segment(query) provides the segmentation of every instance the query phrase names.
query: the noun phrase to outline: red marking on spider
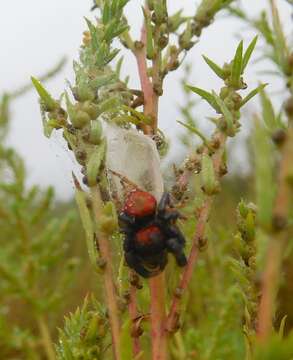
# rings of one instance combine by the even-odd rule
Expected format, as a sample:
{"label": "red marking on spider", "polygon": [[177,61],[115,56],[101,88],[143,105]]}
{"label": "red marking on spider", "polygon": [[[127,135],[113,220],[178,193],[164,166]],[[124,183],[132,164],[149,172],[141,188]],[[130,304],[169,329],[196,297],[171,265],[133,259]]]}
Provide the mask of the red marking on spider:
{"label": "red marking on spider", "polygon": [[152,242],[153,241],[152,236],[152,235],[156,236],[160,236],[163,240],[163,235],[161,232],[160,228],[154,225],[152,225],[148,227],[140,230],[136,233],[136,239],[138,243],[144,244],[148,244]]}
{"label": "red marking on spider", "polygon": [[132,190],[134,191],[130,192],[126,200],[125,204],[123,208],[123,212],[130,216],[141,217],[149,216],[154,214],[156,210],[157,202],[154,196],[150,193],[139,190]]}

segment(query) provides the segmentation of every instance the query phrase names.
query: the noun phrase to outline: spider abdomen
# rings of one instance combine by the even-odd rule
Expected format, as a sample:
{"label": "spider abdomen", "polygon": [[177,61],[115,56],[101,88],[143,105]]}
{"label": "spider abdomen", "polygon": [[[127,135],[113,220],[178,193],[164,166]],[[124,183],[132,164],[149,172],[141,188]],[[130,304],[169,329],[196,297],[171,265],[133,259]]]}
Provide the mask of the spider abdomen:
{"label": "spider abdomen", "polygon": [[162,250],[165,246],[165,242],[164,235],[159,227],[155,225],[150,225],[143,228],[136,232],[134,242],[135,240],[135,247],[137,250],[139,252],[151,254],[155,252],[156,253]]}

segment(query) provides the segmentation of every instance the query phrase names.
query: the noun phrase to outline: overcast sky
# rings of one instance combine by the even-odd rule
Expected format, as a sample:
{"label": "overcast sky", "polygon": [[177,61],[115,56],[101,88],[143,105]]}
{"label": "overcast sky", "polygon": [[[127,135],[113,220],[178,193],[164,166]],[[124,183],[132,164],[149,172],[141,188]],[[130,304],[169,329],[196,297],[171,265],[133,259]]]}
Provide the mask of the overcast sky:
{"label": "overcast sky", "polygon": [[[89,11],[92,1],[88,0],[53,0],[47,1],[33,0],[2,1],[0,17],[0,44],[1,48],[0,69],[0,92],[12,90],[28,82],[31,75],[39,76],[55,65],[62,56],[66,55],[68,59],[67,65],[61,73],[46,85],[56,97],[63,91],[65,84],[64,79],[72,79],[72,60],[77,58],[82,35],[85,28],[84,16],[92,17]],[[50,141],[43,136],[37,97],[33,91],[14,102],[13,111],[13,120],[8,141],[10,145],[15,146],[25,159],[29,176],[29,183],[36,183],[45,186],[51,184],[55,186],[58,195],[62,198],[67,198],[72,195],[73,190],[70,175],[74,162],[60,139],[56,135]],[[232,57],[238,41],[234,34],[242,35],[247,45],[255,33],[247,31],[243,24],[234,19],[220,18],[202,34],[200,41],[189,54],[186,60],[194,64],[193,75],[189,82],[197,86],[212,89],[218,89],[221,84],[209,70],[200,55],[205,54],[220,64]],[[160,112],[160,127],[172,139],[179,130],[178,126],[175,121],[179,118],[178,105],[183,100],[178,81],[182,75],[180,71],[169,76],[165,84],[165,96],[161,99]],[[134,34],[138,33],[141,21],[140,0],[131,0],[127,7],[127,13],[134,28]],[[180,6],[184,6],[187,13],[194,12],[195,4],[200,1],[184,0],[169,0],[170,9],[174,10]],[[292,22],[290,5],[282,0],[278,0],[282,15],[282,20],[288,30]],[[133,86],[137,86],[137,75],[133,58],[128,56],[123,70],[125,74],[130,74]],[[266,4],[267,0],[244,0],[245,6],[250,13],[256,15]],[[249,73],[249,86],[255,86],[259,78],[255,77],[255,72],[252,68]],[[270,79],[273,89],[279,89],[281,85]],[[203,110],[199,110],[199,114],[204,118]]]}

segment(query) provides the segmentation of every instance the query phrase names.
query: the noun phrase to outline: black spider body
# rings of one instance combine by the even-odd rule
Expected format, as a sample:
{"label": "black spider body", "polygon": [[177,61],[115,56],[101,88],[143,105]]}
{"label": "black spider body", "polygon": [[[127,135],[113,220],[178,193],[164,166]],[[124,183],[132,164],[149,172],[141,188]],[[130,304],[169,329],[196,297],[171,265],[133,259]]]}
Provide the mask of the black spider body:
{"label": "black spider body", "polygon": [[180,215],[176,210],[170,208],[170,194],[164,193],[158,205],[155,198],[150,194],[146,192],[138,190],[134,190],[128,196],[119,218],[121,227],[121,231],[125,234],[124,245],[123,245],[126,261],[129,267],[136,271],[140,275],[146,278],[154,276],[163,271],[167,263],[169,253],[173,254],[179,266],[185,266],[187,261],[184,253],[185,239],[183,235],[177,226],[176,221]]}

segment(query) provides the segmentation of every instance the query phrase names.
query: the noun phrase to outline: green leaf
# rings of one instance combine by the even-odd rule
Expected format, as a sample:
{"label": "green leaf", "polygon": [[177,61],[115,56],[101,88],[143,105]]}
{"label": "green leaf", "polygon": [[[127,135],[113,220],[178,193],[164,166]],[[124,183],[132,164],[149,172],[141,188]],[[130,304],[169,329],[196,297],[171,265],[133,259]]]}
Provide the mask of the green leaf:
{"label": "green leaf", "polygon": [[105,1],[104,4],[103,12],[102,16],[102,20],[104,25],[108,23],[110,21],[111,17],[111,12],[110,1]]}
{"label": "green leaf", "polygon": [[91,35],[91,44],[94,50],[97,50],[99,48],[99,44],[97,34],[97,30],[95,26],[91,23],[91,21],[86,18],[85,18],[87,25]]}
{"label": "green leaf", "polygon": [[133,343],[131,335],[131,331],[132,321],[131,319],[126,319],[128,320],[125,320],[122,326],[121,333],[120,346],[121,356],[121,360],[131,360],[133,359],[133,355],[132,344]]}
{"label": "green leaf", "polygon": [[270,135],[258,118],[255,118],[255,125],[252,133],[253,155],[255,171],[256,195],[256,202],[258,209],[257,215],[259,223],[267,229],[270,229],[271,225],[274,201],[276,188],[273,173],[275,167],[274,146],[270,140]]}
{"label": "green leaf", "polygon": [[279,64],[286,72],[287,68],[287,59],[289,55],[289,50],[287,46],[286,40],[281,23],[278,10],[274,2],[275,1],[270,0],[271,4],[272,14],[273,23],[273,27],[275,38],[274,46],[278,61]]}
{"label": "green leaf", "polygon": [[82,190],[79,185],[76,178],[74,176],[74,180],[76,187],[75,198],[78,206],[81,219],[84,230],[85,230],[87,247],[89,255],[90,260],[93,266],[96,267],[97,253],[97,251],[94,242],[94,227],[91,216],[86,201],[86,195]]}
{"label": "green leaf", "polygon": [[177,124],[178,123],[183,126],[191,132],[195,134],[200,137],[200,138],[207,147],[212,150],[212,148],[210,146],[208,141],[204,135],[195,127],[189,124],[187,124],[177,120]]}
{"label": "green leaf", "polygon": [[111,8],[111,12],[110,12],[112,17],[116,16],[116,15],[118,8],[118,0],[112,0]]}
{"label": "green leaf", "polygon": [[241,73],[243,74],[246,67],[248,63],[256,45],[258,38],[258,36],[255,36],[255,37],[250,44],[247,49],[243,57],[242,65],[242,69]]}
{"label": "green leaf", "polygon": [[261,14],[260,19],[254,22],[255,27],[259,30],[266,40],[267,43],[273,46],[274,46],[275,41],[272,29],[271,28],[267,19],[267,15],[265,11],[264,10]]}
{"label": "green leaf", "polygon": [[98,76],[94,79],[89,82],[91,87],[98,89],[106,85],[109,85],[117,81],[117,76],[114,72],[113,74],[110,74]]}
{"label": "green leaf", "polygon": [[[120,78],[121,70],[124,59],[124,58],[122,55],[121,57],[117,62],[115,71],[116,73],[117,78]],[[114,75],[115,77],[115,74]]]}
{"label": "green leaf", "polygon": [[224,80],[226,77],[224,70],[219,66],[207,57],[204,55],[203,54],[203,58],[210,68],[215,72],[217,76]]}
{"label": "green leaf", "polygon": [[106,147],[106,142],[107,141],[103,140],[100,145],[95,146],[95,148],[91,156],[90,157],[86,166],[86,170],[87,178],[89,186],[95,186],[97,183],[97,176],[99,175],[100,169],[105,157]]}
{"label": "green leaf", "polygon": [[105,64],[103,65],[106,65],[112,61],[118,54],[120,51],[120,49],[114,49],[105,59]]}
{"label": "green leaf", "polygon": [[31,80],[33,84],[41,99],[46,107],[47,112],[48,111],[52,111],[55,110],[58,106],[58,104],[49,93],[43,86],[37,78],[31,77]]}
{"label": "green leaf", "polygon": [[241,74],[242,72],[242,65],[243,45],[243,41],[241,41],[238,46],[233,60],[232,72],[231,77],[232,85],[237,88],[239,86]]}
{"label": "green leaf", "polygon": [[242,107],[248,102],[261,91],[269,84],[262,84],[260,85],[249,93],[245,98],[241,101],[240,108]]}
{"label": "green leaf", "polygon": [[261,101],[262,109],[262,113],[263,119],[267,127],[272,131],[277,130],[278,126],[278,124],[276,118],[274,109],[271,101],[264,89],[261,89],[260,92]]}
{"label": "green leaf", "polygon": [[135,117],[139,120],[140,123],[144,124],[151,125],[153,121],[152,120],[149,116],[144,115],[143,113],[139,112],[132,108],[125,105],[123,105],[122,108],[123,109],[128,112],[129,112]]}
{"label": "green leaf", "polygon": [[105,112],[111,111],[113,112],[118,111],[121,104],[120,99],[116,96],[105,100],[99,104],[98,111],[99,109],[99,115],[100,115]]}
{"label": "green leaf", "polygon": [[119,0],[119,5],[118,6],[121,11],[124,7],[129,1],[130,0]]}
{"label": "green leaf", "polygon": [[286,323],[286,322],[288,315],[287,315],[283,316],[283,317],[281,321],[279,329],[278,334],[280,337],[281,338],[285,337],[284,336],[284,331]]}
{"label": "green leaf", "polygon": [[220,109],[215,100],[214,96],[210,93],[202,89],[188,85],[186,85],[186,88],[191,91],[195,93],[205,100],[206,100],[218,113]]}

